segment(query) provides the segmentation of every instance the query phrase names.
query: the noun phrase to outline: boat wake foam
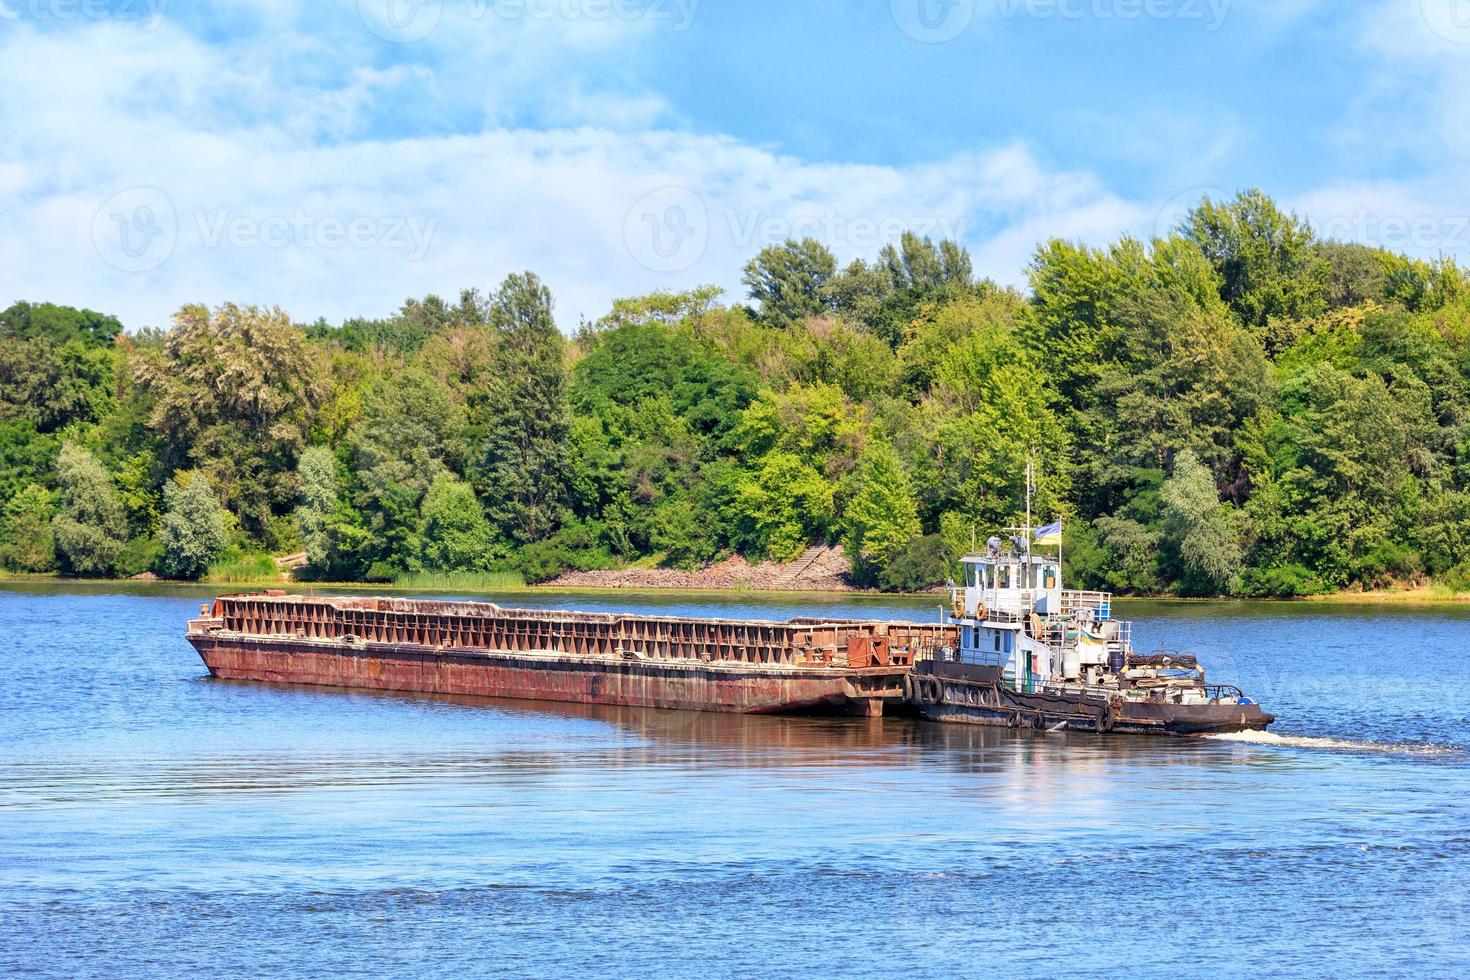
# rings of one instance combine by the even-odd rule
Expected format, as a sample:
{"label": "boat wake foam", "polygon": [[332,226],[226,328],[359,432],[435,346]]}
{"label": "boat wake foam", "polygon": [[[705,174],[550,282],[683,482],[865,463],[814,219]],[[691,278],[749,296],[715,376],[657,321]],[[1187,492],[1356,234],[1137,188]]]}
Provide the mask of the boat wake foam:
{"label": "boat wake foam", "polygon": [[1390,753],[1424,755],[1441,755],[1456,752],[1455,748],[1444,746],[1424,744],[1390,744],[1362,741],[1352,741],[1321,737],[1297,736],[1288,736],[1265,731],[1244,731],[1240,732],[1205,735],[1201,736],[1212,741],[1243,743],[1285,748],[1300,748],[1337,751]]}

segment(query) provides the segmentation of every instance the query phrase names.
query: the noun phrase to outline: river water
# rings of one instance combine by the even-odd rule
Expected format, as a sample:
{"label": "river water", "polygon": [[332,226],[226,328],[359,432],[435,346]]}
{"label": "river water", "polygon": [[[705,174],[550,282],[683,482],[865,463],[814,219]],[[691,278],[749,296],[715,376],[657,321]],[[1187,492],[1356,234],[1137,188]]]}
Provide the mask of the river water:
{"label": "river water", "polygon": [[[1470,609],[1245,604],[1121,604],[1141,647],[1198,651],[1216,681],[1239,684],[1279,716],[1278,735],[1259,741],[1106,738],[932,726],[905,720],[763,718],[358,693],[212,681],[181,634],[207,589],[0,586],[0,973],[105,976],[485,975],[802,976],[898,973],[926,976],[1466,975],[1470,949]],[[774,618],[812,614],[922,619],[939,615],[933,599],[534,595],[507,604]]]}

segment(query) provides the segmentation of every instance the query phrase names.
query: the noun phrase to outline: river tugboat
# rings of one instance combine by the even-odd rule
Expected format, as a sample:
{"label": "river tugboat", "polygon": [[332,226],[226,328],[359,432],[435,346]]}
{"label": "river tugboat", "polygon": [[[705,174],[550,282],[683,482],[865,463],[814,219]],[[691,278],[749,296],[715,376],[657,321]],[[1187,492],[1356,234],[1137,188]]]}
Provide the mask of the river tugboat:
{"label": "river tugboat", "polygon": [[[1112,595],[1063,589],[1060,549],[1061,524],[1055,524],[1034,533],[1027,526],[1008,541],[991,537],[984,554],[962,560],[966,580],[951,589],[952,604],[944,620],[956,629],[957,643],[918,663],[906,682],[908,696],[923,718],[931,721],[1045,730],[1172,735],[1202,735],[1266,729],[1275,719],[1235,687],[1206,683],[1205,672],[1194,657],[1164,653],[1145,655],[1132,649],[1132,624],[1112,618]],[[1032,546],[1057,545],[1057,557],[1034,554]]]}

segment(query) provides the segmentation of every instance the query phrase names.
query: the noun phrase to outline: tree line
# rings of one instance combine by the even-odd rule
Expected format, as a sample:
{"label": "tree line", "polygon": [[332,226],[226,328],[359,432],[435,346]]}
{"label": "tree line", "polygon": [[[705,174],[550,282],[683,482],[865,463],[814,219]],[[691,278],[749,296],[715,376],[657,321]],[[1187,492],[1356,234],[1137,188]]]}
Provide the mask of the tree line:
{"label": "tree line", "polygon": [[55,304],[19,302],[0,314],[0,560],[10,571],[102,577],[151,573],[182,580],[270,566],[267,556],[305,551],[308,578],[384,582],[419,572],[516,572],[530,581],[633,563],[693,568],[733,554],[787,561],[815,542],[843,542],[855,584],[891,590],[921,589],[951,577],[955,560],[1024,512],[1027,461],[1037,465],[1036,514],[1062,517],[1072,582],[1126,593],[1283,596],[1430,582],[1470,587],[1470,285],[1457,264],[1326,239],[1257,190],[1224,201],[1204,199],[1169,237],[1094,248],[1054,239],[1036,249],[1023,291],[977,277],[963,246],[907,235],[872,259],[840,266],[826,245],[810,239],[766,247],[744,267],[745,299],[728,304],[713,286],[625,299],[566,338],[555,325],[551,292],[532,272],[508,276],[495,290],[409,301],[386,319],[297,324],[278,308],[185,306],[168,329],[125,330],[115,317]]}

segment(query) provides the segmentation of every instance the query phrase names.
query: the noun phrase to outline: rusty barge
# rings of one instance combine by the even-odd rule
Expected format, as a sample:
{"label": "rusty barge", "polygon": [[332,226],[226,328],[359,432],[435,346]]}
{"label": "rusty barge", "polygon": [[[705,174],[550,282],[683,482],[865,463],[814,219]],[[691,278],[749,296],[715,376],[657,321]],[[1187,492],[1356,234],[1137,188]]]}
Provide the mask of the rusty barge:
{"label": "rusty barge", "polygon": [[279,591],[218,598],[189,623],[187,636],[213,676],[229,679],[437,694],[758,714],[841,713],[874,717],[899,708],[939,723],[1106,734],[1197,735],[1266,729],[1276,719],[1234,686],[1207,682],[1204,668],[1195,656],[1135,651],[1131,623],[1113,618],[1111,594],[1063,589],[1061,559],[1032,550],[1061,538],[1058,524],[1018,537],[989,539],[986,553],[961,559],[965,581],[952,587],[950,609],[934,624],[815,618],[775,622],[510,609],[487,603],[295,596]]}
{"label": "rusty barge", "polygon": [[228,679],[408,692],[747,713],[822,712],[876,716],[906,700],[905,680],[916,661],[954,644],[956,630],[949,626],[810,618],[764,622],[511,609],[487,603],[303,596],[274,592],[217,598],[189,623],[187,637],[213,676]]}

